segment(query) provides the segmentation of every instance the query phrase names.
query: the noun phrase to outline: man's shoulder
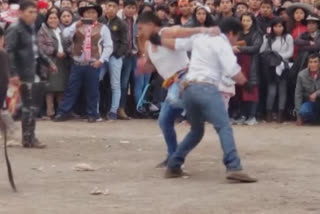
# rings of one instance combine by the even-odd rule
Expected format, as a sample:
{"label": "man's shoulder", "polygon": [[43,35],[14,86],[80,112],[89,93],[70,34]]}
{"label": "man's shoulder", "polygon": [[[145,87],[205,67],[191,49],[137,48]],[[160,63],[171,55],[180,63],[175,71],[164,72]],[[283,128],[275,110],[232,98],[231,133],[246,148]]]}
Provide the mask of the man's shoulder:
{"label": "man's shoulder", "polygon": [[301,70],[298,75],[298,78],[303,78],[307,76],[308,74],[309,76],[309,70],[310,69],[306,68],[302,70]]}

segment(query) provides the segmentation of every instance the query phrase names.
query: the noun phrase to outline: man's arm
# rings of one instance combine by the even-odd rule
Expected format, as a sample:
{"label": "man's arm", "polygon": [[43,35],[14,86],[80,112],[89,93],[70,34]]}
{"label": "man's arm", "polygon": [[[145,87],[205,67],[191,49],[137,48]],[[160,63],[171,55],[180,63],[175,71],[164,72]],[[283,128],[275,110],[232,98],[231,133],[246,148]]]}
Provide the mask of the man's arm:
{"label": "man's arm", "polygon": [[219,35],[220,34],[220,30],[219,27],[213,27],[209,28],[201,27],[189,28],[185,28],[178,26],[174,26],[172,27],[164,28],[161,32],[161,37],[164,38],[182,38],[189,37],[195,34],[202,33],[215,35]]}
{"label": "man's arm", "polygon": [[100,59],[98,60],[102,63],[109,61],[109,57],[110,57],[113,51],[113,43],[112,41],[110,32],[108,28],[104,25],[101,29],[101,33],[103,45],[103,50]]}
{"label": "man's arm", "polygon": [[15,27],[9,27],[6,34],[5,39],[6,48],[9,59],[10,65],[10,76],[15,77],[13,76],[18,76],[16,64],[15,58],[16,59],[15,55],[16,55],[18,39],[18,34]]}

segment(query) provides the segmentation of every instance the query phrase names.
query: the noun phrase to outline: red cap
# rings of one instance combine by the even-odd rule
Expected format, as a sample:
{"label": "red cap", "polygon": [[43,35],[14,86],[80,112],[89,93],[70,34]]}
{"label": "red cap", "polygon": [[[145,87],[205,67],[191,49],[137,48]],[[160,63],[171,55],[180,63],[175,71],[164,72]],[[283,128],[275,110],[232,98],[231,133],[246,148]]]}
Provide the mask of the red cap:
{"label": "red cap", "polygon": [[49,7],[48,3],[45,1],[38,1],[37,6],[37,8],[38,10],[43,9],[48,9]]}

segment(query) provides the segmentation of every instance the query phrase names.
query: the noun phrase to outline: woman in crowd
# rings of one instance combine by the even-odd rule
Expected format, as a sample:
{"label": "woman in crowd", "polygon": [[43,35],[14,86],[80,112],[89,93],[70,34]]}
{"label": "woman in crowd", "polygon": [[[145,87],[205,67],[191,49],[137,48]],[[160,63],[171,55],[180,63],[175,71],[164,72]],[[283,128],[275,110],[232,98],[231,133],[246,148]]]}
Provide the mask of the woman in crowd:
{"label": "woman in crowd", "polygon": [[191,27],[201,27],[199,26],[206,27],[210,27],[216,25],[216,24],[214,20],[212,15],[211,15],[209,10],[211,10],[206,6],[198,6],[194,11],[193,15],[192,16],[192,23],[194,23],[194,26]]}
{"label": "woman in crowd", "polygon": [[[295,39],[301,34],[307,31],[307,26],[306,19],[309,13],[311,12],[312,8],[310,5],[308,5],[301,3],[294,3],[287,8],[287,12],[289,17],[288,26],[288,30],[291,34],[293,38],[294,39]],[[298,55],[299,50],[297,46],[295,46],[294,49],[294,56],[293,56],[295,59]]]}
{"label": "woman in crowd", "polygon": [[43,78],[47,78],[48,84],[46,98],[47,112],[47,116],[52,118],[55,114],[55,100],[59,106],[62,99],[65,88],[66,87],[68,71],[63,61],[66,56],[63,46],[61,31],[59,28],[59,18],[58,14],[54,11],[49,11],[46,17],[46,21],[45,22],[40,29],[38,33],[38,43],[40,50],[44,52],[56,65],[58,69],[57,73],[48,72],[46,67],[41,67],[41,73],[43,76]]}
{"label": "woman in crowd", "polygon": [[276,67],[269,67],[265,68],[265,78],[267,82],[267,101],[266,105],[267,113],[267,122],[272,122],[272,112],[276,96],[278,93],[278,122],[281,123],[283,122],[283,114],[286,106],[287,96],[287,90],[288,70],[289,66],[288,64],[289,60],[293,55],[294,44],[292,36],[287,32],[286,27],[285,21],[280,18],[277,18],[272,21],[271,26],[271,33],[263,37],[263,43],[261,47],[260,52],[271,51],[275,52],[281,56],[282,60],[281,64]]}
{"label": "woman in crowd", "polygon": [[244,74],[248,80],[249,84],[245,87],[238,88],[241,109],[240,110],[240,117],[237,121],[238,124],[253,125],[257,125],[256,115],[259,97],[258,84],[259,62],[259,52],[263,39],[261,34],[258,29],[254,15],[251,13],[244,13],[240,19],[243,29],[239,37],[238,45],[233,47],[234,53],[237,54],[238,60]]}
{"label": "woman in crowd", "polygon": [[69,27],[73,22],[73,13],[70,9],[64,8],[66,9],[62,9],[59,15],[60,22],[60,26],[59,26],[62,32],[66,27]]}

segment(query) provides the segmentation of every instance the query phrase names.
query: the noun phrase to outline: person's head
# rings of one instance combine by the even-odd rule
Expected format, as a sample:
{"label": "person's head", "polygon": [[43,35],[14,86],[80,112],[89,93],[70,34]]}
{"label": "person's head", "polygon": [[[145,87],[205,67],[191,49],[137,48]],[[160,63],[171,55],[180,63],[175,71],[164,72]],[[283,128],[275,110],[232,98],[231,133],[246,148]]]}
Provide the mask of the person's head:
{"label": "person's head", "polygon": [[259,10],[261,6],[262,0],[249,0],[248,3],[249,7],[252,12],[258,11]]}
{"label": "person's head", "polygon": [[309,55],[308,58],[308,67],[309,71],[314,72],[318,72],[320,67],[320,63],[319,54],[315,53],[313,53]]}
{"label": "person's head", "polygon": [[189,0],[190,10],[191,8],[191,13],[193,13],[195,9],[198,5],[199,4],[197,0]]}
{"label": "person's head", "polygon": [[158,18],[154,12],[149,11],[143,13],[139,16],[137,21],[138,25],[138,29],[139,35],[140,35],[145,38],[150,38],[150,36],[154,33],[158,32],[162,24],[160,19]]}
{"label": "person's head", "polygon": [[73,18],[73,13],[70,9],[64,8],[66,9],[62,9],[59,16],[60,20],[60,23],[64,25],[65,26],[70,26],[72,24]]}
{"label": "person's head", "polygon": [[235,12],[237,17],[241,17],[244,13],[247,13],[249,8],[247,4],[245,3],[238,3],[235,7]]}
{"label": "person's head", "polygon": [[50,11],[58,13],[60,12],[60,9],[58,7],[54,6],[50,8]]}
{"label": "person's head", "polygon": [[232,17],[229,17],[224,19],[220,22],[220,26],[221,32],[225,34],[232,45],[235,45],[238,39],[239,35],[242,30],[242,26],[240,22],[236,18]]}
{"label": "person's head", "polygon": [[66,8],[72,9],[72,0],[61,0],[60,8],[63,8],[61,9]]}
{"label": "person's head", "polygon": [[150,12],[154,12],[154,8],[152,4],[148,3],[144,3],[144,4],[140,6],[138,14],[139,15],[145,12],[152,11]]}
{"label": "person's head", "polygon": [[132,18],[136,15],[137,11],[137,5],[135,1],[136,0],[124,0],[124,7],[123,11],[125,16],[131,18]]}
{"label": "person's head", "polygon": [[78,9],[86,6],[87,5],[87,1],[85,0],[82,0],[78,1],[77,5]]}
{"label": "person's head", "polygon": [[161,5],[164,5],[165,3],[165,1],[163,0],[154,0],[154,4],[156,8],[157,7]]}
{"label": "person's head", "polygon": [[277,8],[281,7],[282,1],[280,0],[272,0],[273,4],[274,7]]}
{"label": "person's head", "polygon": [[273,2],[270,0],[263,0],[261,5],[260,12],[261,16],[264,17],[270,17],[272,15],[273,11]]}
{"label": "person's head", "polygon": [[156,12],[156,13],[160,20],[166,20],[169,14],[169,10],[167,6],[165,5],[159,5],[158,7],[157,5]]}
{"label": "person's head", "polygon": [[246,32],[250,31],[255,24],[255,18],[253,14],[251,13],[244,13],[240,18],[240,19],[244,32]]}
{"label": "person's head", "polygon": [[170,0],[168,5],[169,7],[169,15],[173,16],[177,15],[177,12],[178,4],[177,0]]}
{"label": "person's head", "polygon": [[60,21],[59,23],[59,18],[58,14],[49,10],[46,16],[45,22],[47,26],[51,29],[54,29],[58,28]]}
{"label": "person's head", "polygon": [[232,1],[230,0],[221,0],[220,3],[220,9],[221,13],[226,14],[230,13],[231,11],[232,13],[232,6],[233,8]]}
{"label": "person's head", "polygon": [[207,6],[198,6],[195,10],[193,14],[193,20],[195,20],[196,26],[201,26],[208,27],[215,26],[216,24],[211,15]]}
{"label": "person's head", "polygon": [[215,13],[217,14],[221,13],[220,6],[220,0],[214,0]]}
{"label": "person's head", "polygon": [[5,33],[2,27],[0,27],[0,48],[4,48],[4,39]]}
{"label": "person's head", "polygon": [[183,17],[187,17],[191,15],[191,10],[190,5],[188,0],[179,0],[178,5],[180,12]]}
{"label": "person's head", "polygon": [[87,6],[85,7],[80,8],[79,11],[80,16],[86,19],[90,19],[94,21],[97,21],[100,16],[101,16],[103,12],[101,6],[88,2]]}
{"label": "person's head", "polygon": [[34,1],[28,0],[24,1],[23,0],[20,4],[20,9],[19,7],[20,13],[20,18],[28,25],[33,25],[35,23],[37,16],[37,5]]}
{"label": "person's head", "polygon": [[278,17],[274,19],[273,19],[271,23],[271,31],[270,35],[274,36],[272,37],[279,36],[283,36],[287,34],[286,24],[284,20],[282,18]]}
{"label": "person's head", "polygon": [[213,15],[215,12],[214,0],[206,0],[205,3],[205,5],[209,7],[210,9],[210,11]]}
{"label": "person's head", "polygon": [[313,14],[312,15],[308,15],[306,19],[307,25],[307,29],[310,34],[315,33],[319,28],[320,21],[320,17],[317,16]]}
{"label": "person's head", "polygon": [[118,11],[119,5],[118,6],[119,2],[118,0],[108,0],[107,2],[106,0],[105,7],[105,14],[108,18],[112,18],[116,17]]}
{"label": "person's head", "polygon": [[293,13],[293,18],[295,22],[301,22],[306,18],[306,14],[305,10],[304,10],[301,8],[296,8]]}
{"label": "person's head", "polygon": [[39,13],[43,15],[46,15],[49,7],[48,3],[45,1],[38,1],[37,4],[37,8]]}

